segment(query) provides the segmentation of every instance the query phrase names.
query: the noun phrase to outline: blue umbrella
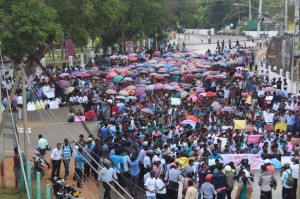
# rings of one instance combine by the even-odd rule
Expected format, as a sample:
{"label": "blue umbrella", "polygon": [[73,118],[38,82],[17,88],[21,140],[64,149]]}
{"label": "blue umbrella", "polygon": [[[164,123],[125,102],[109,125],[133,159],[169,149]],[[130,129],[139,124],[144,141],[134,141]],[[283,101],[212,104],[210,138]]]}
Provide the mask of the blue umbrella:
{"label": "blue umbrella", "polygon": [[226,67],[227,67],[227,63],[224,61],[223,60],[220,64],[221,66]]}

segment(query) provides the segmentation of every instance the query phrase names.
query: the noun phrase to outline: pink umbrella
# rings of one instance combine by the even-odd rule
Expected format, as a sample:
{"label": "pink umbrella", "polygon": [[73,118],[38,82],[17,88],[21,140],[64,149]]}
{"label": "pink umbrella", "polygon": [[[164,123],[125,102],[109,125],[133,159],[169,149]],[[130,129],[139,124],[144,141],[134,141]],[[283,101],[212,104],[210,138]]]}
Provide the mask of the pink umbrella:
{"label": "pink umbrella", "polygon": [[222,75],[215,75],[214,78],[219,79],[223,79],[225,77]]}
{"label": "pink umbrella", "polygon": [[158,74],[154,74],[153,76],[157,79],[164,79],[164,77],[162,75]]}
{"label": "pink umbrella", "polygon": [[198,93],[202,93],[205,92],[205,89],[200,87],[195,87],[194,90],[195,88]]}
{"label": "pink umbrella", "polygon": [[144,108],[140,110],[142,111],[142,112],[150,114],[153,114],[153,111],[147,108]]}
{"label": "pink umbrella", "polygon": [[129,61],[137,61],[139,59],[136,57],[131,56],[133,57],[129,57]]}
{"label": "pink umbrella", "polygon": [[188,97],[187,100],[191,100],[191,98],[193,102],[196,102],[198,98],[197,96],[193,95],[192,95]]}
{"label": "pink umbrella", "polygon": [[62,73],[58,76],[61,77],[63,77],[71,75],[68,73]]}
{"label": "pink umbrella", "polygon": [[170,83],[169,84],[169,85],[174,86],[178,86],[180,84],[177,82],[172,82]]}
{"label": "pink umbrella", "polygon": [[156,55],[160,55],[162,53],[160,51],[156,51],[152,54]]}
{"label": "pink umbrella", "polygon": [[116,74],[118,73],[112,72],[111,72],[105,77],[108,78],[112,78],[118,75]]}
{"label": "pink umbrella", "polygon": [[242,78],[244,76],[240,74],[234,74],[233,76],[237,78]]}
{"label": "pink umbrella", "polygon": [[82,77],[90,77],[92,75],[88,73],[84,73],[83,75],[82,73]]}
{"label": "pink umbrella", "polygon": [[209,75],[205,78],[208,79],[214,79],[214,75]]}

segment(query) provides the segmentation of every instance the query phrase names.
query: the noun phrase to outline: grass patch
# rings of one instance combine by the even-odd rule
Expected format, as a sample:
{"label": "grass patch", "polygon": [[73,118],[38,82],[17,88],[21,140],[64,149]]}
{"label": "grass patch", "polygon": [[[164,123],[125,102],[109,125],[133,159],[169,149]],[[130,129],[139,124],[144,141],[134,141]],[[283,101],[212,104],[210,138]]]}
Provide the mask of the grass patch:
{"label": "grass patch", "polygon": [[25,191],[21,191],[21,189],[17,189],[10,187],[8,187],[4,189],[1,188],[0,191],[0,198],[3,199],[26,199],[27,197],[27,196]]}

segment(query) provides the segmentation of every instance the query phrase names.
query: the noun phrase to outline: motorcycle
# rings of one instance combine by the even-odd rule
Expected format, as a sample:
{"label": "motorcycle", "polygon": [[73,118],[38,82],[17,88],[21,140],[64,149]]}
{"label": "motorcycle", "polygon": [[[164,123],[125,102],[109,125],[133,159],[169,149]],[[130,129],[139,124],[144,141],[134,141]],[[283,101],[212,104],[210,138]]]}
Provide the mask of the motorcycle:
{"label": "motorcycle", "polygon": [[34,152],[34,157],[32,158],[33,160],[31,163],[31,167],[34,171],[35,169],[35,172],[40,172],[40,176],[42,177],[44,176],[44,172],[45,160],[43,156],[38,152],[36,152],[35,154]]}
{"label": "motorcycle", "polygon": [[62,178],[55,177],[51,179],[52,183],[53,183],[52,187],[53,191],[55,194],[56,199],[85,199],[83,198],[79,198],[80,191],[77,191],[74,187],[74,185],[68,184],[66,184],[64,179]]}

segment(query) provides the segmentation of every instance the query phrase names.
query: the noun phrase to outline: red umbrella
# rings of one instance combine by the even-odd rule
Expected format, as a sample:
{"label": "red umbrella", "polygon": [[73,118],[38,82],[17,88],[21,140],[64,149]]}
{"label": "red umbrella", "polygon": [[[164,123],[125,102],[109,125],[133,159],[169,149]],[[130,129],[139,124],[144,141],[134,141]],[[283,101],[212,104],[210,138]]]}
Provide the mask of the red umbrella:
{"label": "red umbrella", "polygon": [[210,91],[206,93],[206,97],[215,97],[216,95],[216,93],[210,92]]}
{"label": "red umbrella", "polygon": [[187,117],[186,115],[186,120],[191,120],[197,123],[198,122],[199,122],[198,118],[196,116],[192,115],[188,115]]}
{"label": "red umbrella", "polygon": [[152,54],[156,55],[160,55],[162,53],[160,51],[156,51]]}
{"label": "red umbrella", "polygon": [[129,57],[129,61],[137,61],[139,59],[136,57],[131,56],[133,57]]}

